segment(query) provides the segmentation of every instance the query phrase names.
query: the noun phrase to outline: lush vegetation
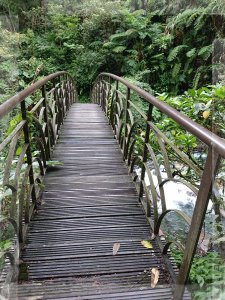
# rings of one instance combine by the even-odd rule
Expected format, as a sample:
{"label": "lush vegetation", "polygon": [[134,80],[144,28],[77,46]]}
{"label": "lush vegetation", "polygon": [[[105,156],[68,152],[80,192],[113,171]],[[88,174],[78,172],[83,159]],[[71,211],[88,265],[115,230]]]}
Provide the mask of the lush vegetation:
{"label": "lush vegetation", "polygon": [[[213,49],[213,40],[218,39],[223,39],[225,34],[224,9],[222,0],[215,0],[210,2],[201,0],[191,1],[191,5],[187,6],[184,1],[172,1],[168,4],[161,7],[159,1],[133,0],[125,1],[81,0],[49,1],[48,7],[44,1],[38,0],[22,1],[0,0],[0,8],[2,15],[0,26],[0,56],[1,60],[0,69],[1,74],[0,83],[0,103],[4,102],[9,97],[44,75],[61,70],[66,70],[76,78],[81,101],[88,101],[91,88],[96,77],[101,71],[107,71],[125,77],[154,94],[212,131],[223,137],[225,132],[224,117],[224,109],[225,89],[223,84],[211,85],[213,80],[212,73],[215,67],[212,63]],[[204,299],[204,287],[212,283],[214,279],[201,271],[203,263],[207,272],[215,274],[220,281],[223,273],[218,266],[221,265],[222,259],[211,253],[202,255],[194,264],[191,275],[192,282],[200,284],[202,290],[195,296]],[[164,118],[159,114],[154,116],[155,120],[162,130],[167,132],[169,138],[193,160],[193,153],[199,143],[194,137],[189,135],[168,118]],[[215,237],[217,244],[224,241],[224,237],[220,235]],[[9,240],[1,244],[0,248],[9,247]],[[7,120],[0,127],[0,131],[5,132]],[[200,168],[204,160],[200,159],[194,161]],[[15,125],[15,117],[10,124],[9,132]],[[209,264],[213,258],[215,265]],[[219,205],[224,205],[224,198]]]}
{"label": "lush vegetation", "polygon": [[[209,6],[200,6],[196,8],[187,8],[174,15],[166,16],[164,10],[160,11],[153,0],[147,6],[146,1],[112,1],[86,1],[82,0],[75,4],[70,1],[64,1],[62,5],[55,2],[47,8],[36,1],[31,1],[29,6],[12,5],[14,12],[20,13],[19,23],[22,30],[18,47],[20,47],[20,57],[18,62],[20,85],[31,81],[38,66],[42,75],[61,69],[69,70],[72,75],[76,77],[81,95],[88,95],[93,82],[97,74],[103,70],[112,72],[121,75],[131,76],[139,81],[148,83],[152,89],[158,92],[181,93],[191,87],[196,88],[205,84],[211,82],[212,56],[212,43],[215,38],[222,38],[224,34],[223,20],[217,15],[210,15],[213,7],[219,6],[219,2]],[[147,8],[147,11],[140,8]],[[14,40],[13,35],[10,40]]]}
{"label": "lush vegetation", "polygon": [[[190,275],[190,279],[192,283],[191,289],[194,295],[194,299],[224,299],[224,293],[222,292],[224,289],[224,285],[225,267],[224,262],[219,255],[215,252],[210,252],[205,255],[197,255],[194,259]],[[173,250],[173,256],[179,267],[181,262],[182,256],[181,252]]]}

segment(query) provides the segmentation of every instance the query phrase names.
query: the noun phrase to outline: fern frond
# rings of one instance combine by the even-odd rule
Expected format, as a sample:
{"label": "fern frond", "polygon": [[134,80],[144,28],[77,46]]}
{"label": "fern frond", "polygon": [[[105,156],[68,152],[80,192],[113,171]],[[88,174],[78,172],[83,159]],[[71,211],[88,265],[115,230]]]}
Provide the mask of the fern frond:
{"label": "fern frond", "polygon": [[193,80],[193,87],[194,89],[198,89],[199,82],[202,74],[202,70],[204,69],[204,66],[200,66],[197,70]]}
{"label": "fern frond", "polygon": [[179,64],[175,64],[173,69],[172,72],[172,78],[174,78],[175,79],[178,75],[181,69],[181,65],[182,67],[181,63],[177,63]]}
{"label": "fern frond", "polygon": [[189,75],[190,73],[191,75],[191,73],[193,69],[191,68],[190,67],[191,64],[195,58],[193,55],[192,57],[191,57],[188,59],[186,61],[183,72],[185,74],[187,71]]}
{"label": "fern frond", "polygon": [[202,48],[198,51],[198,56],[202,57],[204,61],[205,60],[209,60],[208,59],[210,56],[212,52],[212,45],[207,45],[209,46],[206,46]]}
{"label": "fern frond", "polygon": [[196,20],[199,15],[199,11],[195,11],[197,12],[193,12],[189,17],[186,23],[186,27],[187,27],[191,26],[194,21]]}
{"label": "fern frond", "polygon": [[168,60],[170,62],[174,61],[178,54],[184,49],[188,47],[187,45],[180,45],[176,47],[169,53]]}
{"label": "fern frond", "polygon": [[126,31],[125,34],[126,36],[130,36],[138,32],[136,31],[138,30],[132,29],[130,29]]}
{"label": "fern frond", "polygon": [[196,48],[194,48],[192,49],[186,53],[186,56],[190,58],[194,56],[196,53]]}
{"label": "fern frond", "polygon": [[196,20],[194,24],[194,29],[196,35],[200,29],[201,30],[205,25],[205,21],[206,23],[207,18],[205,14],[200,14],[198,18]]}
{"label": "fern frond", "polygon": [[116,46],[116,43],[111,42],[107,42],[103,44],[103,47],[106,48],[111,48]]}
{"label": "fern frond", "polygon": [[126,48],[127,47],[122,46],[119,46],[115,47],[112,51],[115,53],[123,53],[124,50],[125,52]]}
{"label": "fern frond", "polygon": [[127,36],[126,32],[119,32],[121,33],[117,33],[110,36],[110,41],[113,42],[122,40],[127,38]]}

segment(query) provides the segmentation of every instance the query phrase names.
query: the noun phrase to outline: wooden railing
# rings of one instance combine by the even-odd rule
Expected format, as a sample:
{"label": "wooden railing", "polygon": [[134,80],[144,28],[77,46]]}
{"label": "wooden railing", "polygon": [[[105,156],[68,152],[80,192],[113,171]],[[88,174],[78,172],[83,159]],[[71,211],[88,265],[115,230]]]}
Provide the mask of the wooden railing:
{"label": "wooden railing", "polygon": [[1,126],[4,126],[4,118],[10,115],[11,122],[2,131],[7,133],[1,137],[0,150],[1,162],[1,181],[0,185],[1,199],[1,211],[0,224],[1,234],[0,238],[1,244],[8,240],[13,240],[14,244],[9,247],[1,248],[1,264],[7,257],[10,262],[7,266],[6,279],[8,281],[16,280],[18,275],[19,253],[24,244],[27,230],[32,215],[37,207],[43,186],[42,182],[47,168],[48,161],[50,161],[53,148],[57,141],[60,128],[68,110],[72,104],[77,101],[76,89],[72,78],[65,72],[59,72],[46,77],[35,83],[15,96],[0,105],[0,112]]}
{"label": "wooden railing", "polygon": [[[139,198],[142,203],[149,221],[154,232],[154,237],[160,246],[162,254],[175,284],[174,299],[182,299],[192,263],[200,238],[208,204],[210,198],[215,200],[215,178],[220,164],[221,158],[225,158],[225,141],[221,138],[194,122],[186,116],[128,81],[113,74],[101,73],[96,81],[92,93],[92,102],[100,105],[109,119],[123,153],[124,158],[138,190]],[[202,157],[205,155],[206,159],[202,159],[202,164],[197,163],[193,157],[189,156],[170,139],[169,129],[164,132],[160,129],[160,125],[156,121],[158,113],[162,117],[169,117],[186,133],[188,132],[198,139],[198,148]],[[165,187],[168,182],[174,182],[182,184],[190,189],[197,197],[192,217],[183,212],[185,211],[168,209],[166,201]],[[183,247],[176,239],[170,240],[165,245],[160,236],[160,229],[167,216],[174,212],[187,223],[189,229]],[[178,276],[176,275],[169,259],[168,251],[172,243],[183,249],[183,257]],[[165,169],[166,178],[162,177],[161,166]],[[156,175],[158,181],[154,183],[153,170]],[[138,167],[141,171],[139,177],[136,171]],[[146,183],[146,177],[150,183],[149,188]]]}

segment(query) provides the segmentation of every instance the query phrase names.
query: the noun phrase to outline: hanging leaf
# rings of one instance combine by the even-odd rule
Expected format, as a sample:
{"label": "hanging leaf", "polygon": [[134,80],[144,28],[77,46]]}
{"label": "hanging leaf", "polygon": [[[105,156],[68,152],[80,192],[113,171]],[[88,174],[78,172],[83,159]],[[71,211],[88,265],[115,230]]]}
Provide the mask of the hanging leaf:
{"label": "hanging leaf", "polygon": [[147,240],[143,240],[142,242],[141,240],[141,243],[144,247],[148,249],[152,249],[153,248],[152,244],[148,241]]}
{"label": "hanging leaf", "polygon": [[115,243],[113,246],[113,255],[115,256],[118,252],[120,248],[120,243]]}
{"label": "hanging leaf", "polygon": [[152,268],[151,273],[151,288],[155,288],[158,282],[160,273],[158,269],[156,268]]}

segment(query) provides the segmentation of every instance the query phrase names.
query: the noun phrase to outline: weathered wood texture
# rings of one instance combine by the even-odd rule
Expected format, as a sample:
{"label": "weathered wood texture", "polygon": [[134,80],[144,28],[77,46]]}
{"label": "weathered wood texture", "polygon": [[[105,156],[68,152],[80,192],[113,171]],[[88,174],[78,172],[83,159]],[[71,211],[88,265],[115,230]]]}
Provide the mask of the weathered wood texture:
{"label": "weathered wood texture", "polygon": [[[45,180],[45,188],[42,204],[31,222],[26,246],[22,255],[23,264],[21,270],[21,277],[25,280],[19,285],[14,287],[12,298],[23,299],[29,297],[36,299],[172,299],[172,289],[169,284],[170,279],[161,258],[156,243],[152,242],[154,248],[150,250],[142,247],[141,240],[150,240],[152,234],[148,225],[141,207],[138,202],[138,196],[128,172],[108,121],[98,105],[90,104],[74,104],[70,110],[62,128],[59,141],[54,151],[54,159],[64,163],[64,165],[52,168],[48,173]],[[150,285],[150,274],[153,267],[159,268],[160,276],[157,288],[152,289]],[[115,243],[120,243],[118,254],[113,255],[113,247]]]}

